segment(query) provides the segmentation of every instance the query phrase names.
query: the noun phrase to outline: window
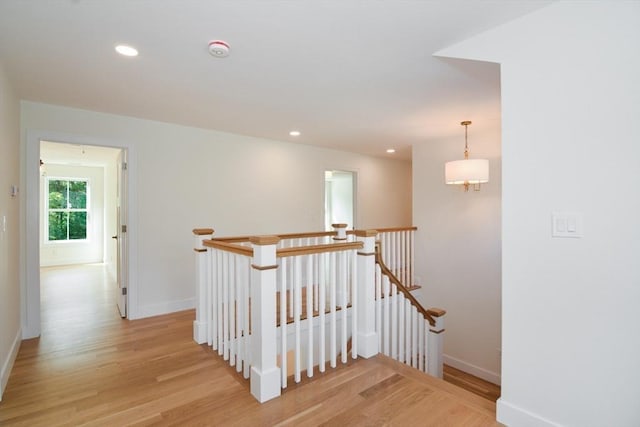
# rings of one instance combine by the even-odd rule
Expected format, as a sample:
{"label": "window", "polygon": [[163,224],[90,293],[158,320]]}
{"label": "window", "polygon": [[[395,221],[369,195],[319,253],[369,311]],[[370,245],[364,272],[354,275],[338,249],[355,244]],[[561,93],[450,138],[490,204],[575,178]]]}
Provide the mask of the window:
{"label": "window", "polygon": [[47,214],[48,241],[62,241],[83,240],[87,239],[87,223],[88,211],[87,207],[88,197],[88,181],[81,179],[47,178]]}

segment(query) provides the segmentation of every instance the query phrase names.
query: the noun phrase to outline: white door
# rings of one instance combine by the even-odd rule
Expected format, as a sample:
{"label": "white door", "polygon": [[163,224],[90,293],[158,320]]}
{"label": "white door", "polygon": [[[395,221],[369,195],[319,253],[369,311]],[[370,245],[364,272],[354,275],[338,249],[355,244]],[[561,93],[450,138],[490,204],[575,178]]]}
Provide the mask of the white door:
{"label": "white door", "polygon": [[113,237],[116,239],[117,245],[117,285],[116,290],[117,294],[116,298],[118,307],[120,314],[124,319],[127,315],[127,280],[128,276],[127,253],[127,211],[126,207],[127,193],[127,174],[126,151],[122,149],[118,155],[117,164],[117,200],[116,204],[117,214],[116,212],[117,224],[116,233]]}

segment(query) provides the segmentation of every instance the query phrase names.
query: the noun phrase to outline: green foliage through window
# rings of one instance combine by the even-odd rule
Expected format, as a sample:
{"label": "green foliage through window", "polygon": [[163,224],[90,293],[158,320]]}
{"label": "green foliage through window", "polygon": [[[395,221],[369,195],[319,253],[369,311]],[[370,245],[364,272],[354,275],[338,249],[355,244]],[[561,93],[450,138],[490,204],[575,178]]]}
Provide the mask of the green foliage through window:
{"label": "green foliage through window", "polygon": [[88,184],[86,180],[59,179],[48,179],[48,240],[52,241],[77,240],[83,240],[87,238],[87,202]]}

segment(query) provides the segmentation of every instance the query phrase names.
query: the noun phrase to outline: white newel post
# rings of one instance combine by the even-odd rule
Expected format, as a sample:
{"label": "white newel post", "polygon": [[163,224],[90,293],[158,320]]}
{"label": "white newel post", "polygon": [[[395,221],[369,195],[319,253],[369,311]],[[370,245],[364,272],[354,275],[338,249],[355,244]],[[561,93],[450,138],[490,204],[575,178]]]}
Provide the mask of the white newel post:
{"label": "white newel post", "polygon": [[276,273],[277,269],[276,246],[280,239],[275,236],[259,236],[251,238],[253,249],[251,292],[251,344],[252,358],[250,380],[250,387],[252,395],[261,403],[281,395],[280,370],[277,364],[276,291]]}
{"label": "white newel post", "polygon": [[357,240],[363,242],[363,248],[358,252],[357,265],[358,290],[357,295],[357,317],[358,327],[357,352],[360,357],[368,358],[378,354],[378,340],[375,328],[375,238],[378,232],[374,230],[357,230],[355,233]]}
{"label": "white newel post", "polygon": [[207,267],[207,250],[203,244],[203,240],[211,238],[215,230],[210,228],[193,229],[194,242],[196,277],[195,290],[196,312],[196,319],[193,324],[193,339],[199,344],[207,342],[207,316],[206,297],[207,293],[206,288],[208,286]]}
{"label": "white newel post", "polygon": [[332,224],[332,226],[336,234],[333,239],[337,241],[345,241],[347,240],[347,236],[346,231],[348,225],[344,223],[340,223],[336,224]]}
{"label": "white newel post", "polygon": [[444,316],[447,311],[437,308],[431,308],[426,311],[435,321],[435,325],[429,327],[427,350],[427,364],[428,362],[427,371],[430,375],[440,378],[443,378],[443,364],[444,324]]}

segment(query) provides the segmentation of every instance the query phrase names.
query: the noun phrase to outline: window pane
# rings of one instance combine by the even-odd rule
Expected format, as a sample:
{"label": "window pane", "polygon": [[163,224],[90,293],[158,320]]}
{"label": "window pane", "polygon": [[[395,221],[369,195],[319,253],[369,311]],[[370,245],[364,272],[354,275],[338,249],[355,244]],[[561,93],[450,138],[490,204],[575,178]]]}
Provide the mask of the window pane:
{"label": "window pane", "polygon": [[87,216],[86,212],[69,212],[69,240],[82,239],[86,239],[86,222]]}
{"label": "window pane", "polygon": [[83,181],[69,181],[69,208],[78,209],[85,209],[86,207],[87,182]]}
{"label": "window pane", "polygon": [[67,234],[68,212],[49,212],[49,240],[67,240]]}
{"label": "window pane", "polygon": [[67,185],[68,181],[58,180],[49,180],[49,209],[63,209],[67,208]]}

